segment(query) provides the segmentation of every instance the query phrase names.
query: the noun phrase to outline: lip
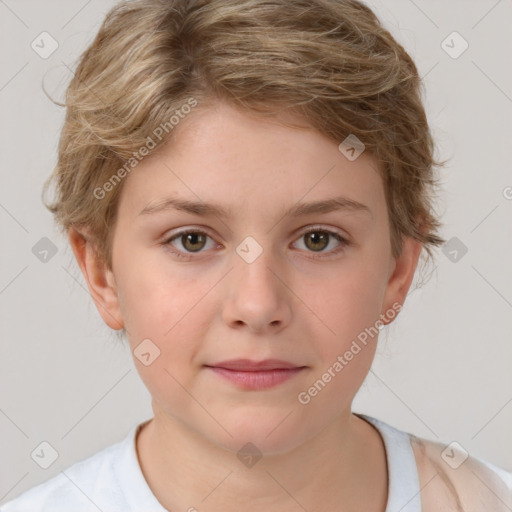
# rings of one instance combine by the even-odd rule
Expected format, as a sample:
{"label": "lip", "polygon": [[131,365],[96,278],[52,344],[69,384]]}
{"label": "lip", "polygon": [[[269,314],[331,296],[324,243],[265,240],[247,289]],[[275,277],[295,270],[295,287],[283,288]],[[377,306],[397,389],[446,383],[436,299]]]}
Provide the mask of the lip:
{"label": "lip", "polygon": [[306,368],[305,366],[298,366],[289,362],[275,359],[269,359],[261,361],[254,361],[246,359],[237,359],[235,360],[225,361],[209,365],[205,365],[205,367],[238,387],[248,390],[254,390],[267,389],[278,385],[292,378]]}
{"label": "lip", "polygon": [[255,361],[248,359],[237,359],[225,361],[206,366],[217,368],[223,368],[228,370],[232,370],[248,372],[253,371],[261,371],[299,368],[301,367],[286,361],[275,359],[268,359],[260,361]]}

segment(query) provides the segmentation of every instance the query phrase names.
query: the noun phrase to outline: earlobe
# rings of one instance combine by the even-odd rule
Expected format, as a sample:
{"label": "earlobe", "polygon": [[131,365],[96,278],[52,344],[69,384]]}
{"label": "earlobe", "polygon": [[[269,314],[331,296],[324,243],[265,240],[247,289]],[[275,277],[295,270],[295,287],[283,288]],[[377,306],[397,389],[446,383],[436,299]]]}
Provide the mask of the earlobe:
{"label": "earlobe", "polygon": [[125,326],[122,317],[113,273],[105,264],[98,255],[93,244],[90,240],[86,233],[82,234],[73,228],[68,228],[68,235],[70,243],[78,264],[85,278],[91,296],[101,316],[107,325],[115,330],[120,330]]}
{"label": "earlobe", "polygon": [[398,303],[402,307],[414,277],[422,247],[421,243],[410,237],[404,237],[402,245],[402,252],[395,261],[394,267],[391,273],[387,284],[385,296],[381,313],[381,318],[384,318],[384,324],[390,323],[395,316],[394,313],[391,318],[385,313],[391,310],[396,310]]}

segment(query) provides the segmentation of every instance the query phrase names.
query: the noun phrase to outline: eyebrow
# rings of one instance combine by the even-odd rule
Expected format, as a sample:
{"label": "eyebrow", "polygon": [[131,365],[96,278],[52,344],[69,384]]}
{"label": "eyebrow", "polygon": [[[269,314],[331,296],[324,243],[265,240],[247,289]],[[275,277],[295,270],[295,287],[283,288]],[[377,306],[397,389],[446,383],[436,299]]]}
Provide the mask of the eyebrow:
{"label": "eyebrow", "polygon": [[[143,208],[139,215],[146,215],[171,210],[177,210],[202,216],[215,216],[221,218],[228,218],[232,216],[231,209],[227,209],[219,205],[196,201],[192,201],[175,197],[168,197],[149,204]],[[335,197],[328,199],[306,203],[299,203],[293,206],[283,213],[282,217],[286,216],[297,217],[313,214],[323,214],[339,210],[344,210],[354,212],[363,212],[372,215],[372,213],[368,206],[354,200],[343,197]]]}

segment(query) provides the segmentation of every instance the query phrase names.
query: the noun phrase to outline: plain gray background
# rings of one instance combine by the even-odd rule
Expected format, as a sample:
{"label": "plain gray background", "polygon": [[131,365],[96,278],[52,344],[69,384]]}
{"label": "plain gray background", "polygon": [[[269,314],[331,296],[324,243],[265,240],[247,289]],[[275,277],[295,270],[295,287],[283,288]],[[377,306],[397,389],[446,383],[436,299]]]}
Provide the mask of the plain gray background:
{"label": "plain gray background", "polygon": [[[452,244],[437,252],[431,280],[421,288],[411,292],[399,319],[383,332],[374,366],[356,399],[352,410],[375,416],[399,428],[443,443],[458,442],[471,453],[512,471],[512,343],[510,331],[512,306],[512,234],[510,228],[512,201],[512,142],[511,0],[406,0],[378,1],[367,1],[416,61],[426,86],[426,106],[441,158],[451,158],[441,173],[443,190],[438,207],[445,223],[442,234]],[[0,503],[49,478],[74,463],[122,439],[132,425],[152,416],[150,397],[137,374],[128,349],[116,343],[97,312],[66,240],[58,235],[51,216],[40,201],[41,187],[56,161],[56,149],[64,111],[51,103],[42,91],[41,80],[54,98],[61,100],[77,58],[94,36],[113,1],[0,0],[0,82],[2,185],[0,192],[1,259],[0,268],[1,356],[0,361]],[[50,468],[42,469],[30,456],[43,440],[49,442],[59,454]],[[30,45],[45,30],[58,42],[59,48],[45,60]],[[43,263],[32,250],[46,236],[57,248],[56,254]],[[454,58],[466,41],[468,50]]]}

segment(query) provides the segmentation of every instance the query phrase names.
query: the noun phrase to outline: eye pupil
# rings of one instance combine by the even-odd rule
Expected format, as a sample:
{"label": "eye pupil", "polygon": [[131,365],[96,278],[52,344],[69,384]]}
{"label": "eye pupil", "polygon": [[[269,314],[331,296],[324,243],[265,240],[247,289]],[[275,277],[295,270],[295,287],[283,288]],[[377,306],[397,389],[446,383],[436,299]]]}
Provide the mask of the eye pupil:
{"label": "eye pupil", "polygon": [[[306,245],[311,249],[315,251],[324,249],[328,244],[328,240],[329,234],[325,232],[319,231],[311,232],[305,235],[306,239]],[[308,241],[312,241],[313,247],[308,246]],[[320,247],[318,247],[317,243],[320,243]]]}
{"label": "eye pupil", "polygon": [[[187,233],[189,234],[182,235],[182,239],[183,245],[188,251],[195,252],[199,251],[203,248],[206,241],[206,237],[200,233]],[[203,239],[199,243],[200,247],[192,247],[198,243],[197,239]],[[193,245],[190,247],[189,241]]]}

